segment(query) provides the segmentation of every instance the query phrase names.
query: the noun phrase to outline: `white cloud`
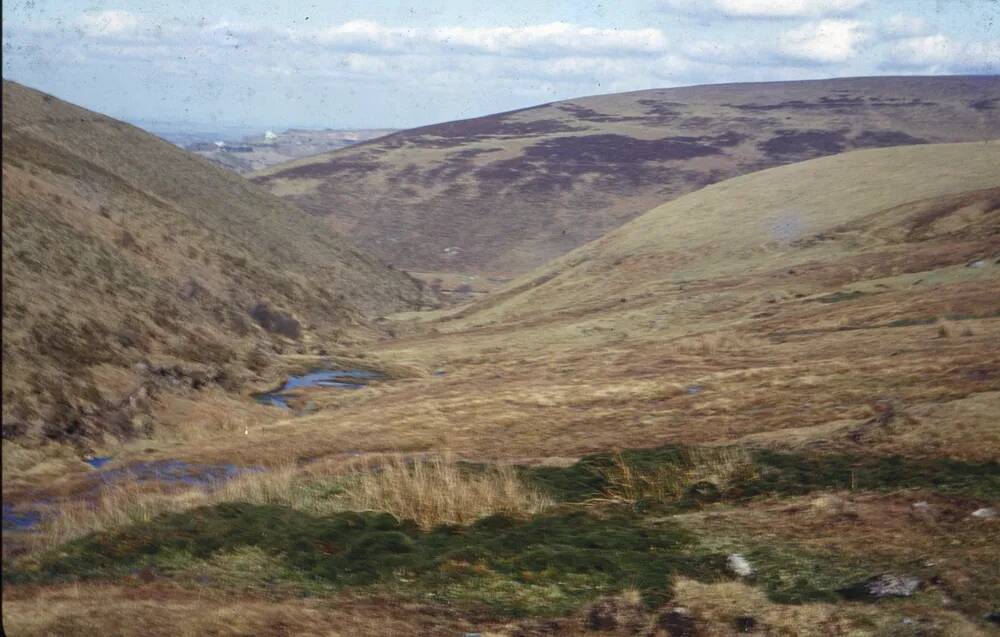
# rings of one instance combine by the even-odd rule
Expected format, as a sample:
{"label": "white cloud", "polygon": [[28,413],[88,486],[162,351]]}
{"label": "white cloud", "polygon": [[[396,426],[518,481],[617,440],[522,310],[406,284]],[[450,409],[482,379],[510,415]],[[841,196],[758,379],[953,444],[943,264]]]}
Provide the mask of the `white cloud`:
{"label": "white cloud", "polygon": [[117,36],[132,33],[138,30],[142,23],[141,18],[129,12],[116,10],[105,10],[107,11],[91,12],[81,15],[77,21],[78,28],[87,35],[94,36]]}
{"label": "white cloud", "polygon": [[969,42],[958,41],[941,34],[900,39],[893,44],[882,64],[883,68],[910,70],[922,70],[927,72],[982,73],[1000,73],[1000,40],[991,41]]}
{"label": "white cloud", "polygon": [[849,14],[867,3],[867,0],[664,0],[663,5],[667,8],[695,14],[717,14],[728,17],[753,18],[793,18],[837,16]]}
{"label": "white cloud", "polygon": [[562,22],[514,27],[494,27],[486,28],[464,27],[416,28],[387,27],[370,21],[354,21],[322,29],[311,37],[331,47],[388,53],[447,51],[461,50],[494,55],[532,55],[545,56],[575,54],[594,55],[631,55],[660,53],[668,48],[667,38],[660,29],[601,29]]}
{"label": "white cloud", "polygon": [[929,31],[929,25],[927,20],[923,17],[904,14],[895,14],[884,21],[879,28],[879,32],[884,38],[891,39],[924,35]]}
{"label": "white cloud", "polygon": [[864,24],[853,20],[830,20],[807,23],[786,32],[780,36],[777,49],[779,55],[794,61],[817,64],[833,64],[849,61],[857,55],[859,47],[868,39]]}

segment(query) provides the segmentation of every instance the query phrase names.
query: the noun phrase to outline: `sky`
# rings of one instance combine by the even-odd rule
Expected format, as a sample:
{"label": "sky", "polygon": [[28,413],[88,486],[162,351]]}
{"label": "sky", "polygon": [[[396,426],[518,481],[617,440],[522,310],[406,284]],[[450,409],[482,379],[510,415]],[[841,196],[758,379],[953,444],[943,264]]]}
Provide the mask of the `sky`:
{"label": "sky", "polygon": [[341,128],[409,127],[503,111],[556,100],[596,94],[707,83],[782,80],[872,75],[1000,74],[1000,0],[539,0],[305,1],[243,0],[237,1],[7,0],[3,2],[3,76],[97,111],[132,122],[174,122],[281,129],[295,126]]}

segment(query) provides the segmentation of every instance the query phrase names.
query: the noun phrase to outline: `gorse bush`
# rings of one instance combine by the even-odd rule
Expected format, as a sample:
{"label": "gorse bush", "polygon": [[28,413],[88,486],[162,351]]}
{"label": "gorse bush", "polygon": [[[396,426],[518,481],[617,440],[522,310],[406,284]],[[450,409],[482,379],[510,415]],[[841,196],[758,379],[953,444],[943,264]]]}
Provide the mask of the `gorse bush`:
{"label": "gorse bush", "polygon": [[517,516],[538,513],[551,505],[551,501],[535,489],[525,484],[512,466],[505,465],[488,467],[480,471],[463,468],[450,456],[410,461],[401,456],[396,456],[379,465],[355,473],[339,498],[344,507],[353,510],[385,511],[402,520],[413,520],[423,529],[442,524],[466,524],[483,517],[498,514]]}

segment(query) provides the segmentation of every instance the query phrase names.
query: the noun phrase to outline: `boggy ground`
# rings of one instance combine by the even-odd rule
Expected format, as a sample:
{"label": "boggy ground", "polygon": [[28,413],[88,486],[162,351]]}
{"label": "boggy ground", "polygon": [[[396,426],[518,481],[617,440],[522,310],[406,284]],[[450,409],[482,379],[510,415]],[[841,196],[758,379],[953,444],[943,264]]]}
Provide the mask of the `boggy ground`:
{"label": "boggy ground", "polygon": [[[969,194],[921,171],[919,190],[869,193],[826,161],[814,174],[844,185],[826,201],[844,209],[794,242],[764,246],[731,234],[721,252],[691,245],[681,281],[667,265],[680,248],[657,252],[625,233],[585,249],[474,304],[428,317],[403,314],[390,320],[397,337],[366,353],[365,364],[390,371],[393,380],[352,392],[313,390],[289,413],[248,405],[246,426],[138,441],[118,451],[114,463],[174,457],[198,463],[274,467],[269,476],[292,475],[309,497],[247,494],[222,501],[192,496],[163,515],[116,525],[5,562],[4,622],[11,634],[98,634],[109,625],[122,634],[150,634],[171,622],[191,634],[459,634],[466,631],[511,635],[570,634],[985,635],[996,633],[998,517],[972,513],[1000,505],[1000,376],[996,193],[979,183]],[[447,449],[470,463],[519,463],[521,480],[553,501],[541,513],[502,512],[468,524],[422,528],[386,515],[326,507],[353,484],[340,471],[386,451],[418,458]],[[683,489],[627,492],[614,468],[614,448],[636,474],[671,481],[687,458],[736,448],[748,467],[736,477],[683,483]],[[874,600],[852,598],[852,587],[882,573],[920,580],[912,596]],[[746,557],[755,573],[739,577],[726,563],[734,552]],[[45,473],[19,473],[10,485],[39,486]],[[161,599],[145,624],[129,618]],[[828,219],[801,196],[801,214]],[[728,191],[743,206],[756,205],[751,194]],[[887,158],[898,172],[916,156]],[[794,182],[807,191],[818,187],[799,172]],[[688,204],[706,217],[711,198]],[[27,492],[9,489],[5,474],[5,504]],[[228,622],[239,597],[249,610]],[[70,493],[77,478],[66,477],[59,488]],[[659,240],[640,224],[642,240]]]}

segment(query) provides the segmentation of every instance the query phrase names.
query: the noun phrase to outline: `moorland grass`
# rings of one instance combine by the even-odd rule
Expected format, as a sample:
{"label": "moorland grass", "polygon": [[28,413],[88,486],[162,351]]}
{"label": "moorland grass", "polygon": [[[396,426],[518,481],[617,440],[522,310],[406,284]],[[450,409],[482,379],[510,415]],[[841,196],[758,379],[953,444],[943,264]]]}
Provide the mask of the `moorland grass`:
{"label": "moorland grass", "polygon": [[[1000,465],[997,461],[971,462],[942,458],[921,458],[856,454],[815,454],[754,450],[746,452],[755,469],[733,479],[726,487],[727,499],[737,500],[766,495],[800,495],[823,490],[874,490],[885,491],[910,488],[919,488],[984,500],[1000,499]],[[622,462],[635,473],[653,475],[665,467],[691,467],[690,451],[683,446],[670,445],[657,448],[628,450],[618,453],[600,453],[587,456],[568,467],[531,467],[523,470],[525,477],[560,501],[577,502],[600,497],[610,489],[615,489],[614,478]],[[681,505],[697,504],[697,493],[676,494],[675,503]]]}
{"label": "moorland grass", "polygon": [[269,577],[328,587],[383,585],[463,606],[483,607],[506,616],[562,614],[599,595],[616,592],[628,585],[639,589],[650,604],[661,604],[669,595],[669,585],[674,573],[701,580],[724,578],[725,555],[698,552],[695,537],[668,521],[651,526],[632,513],[598,516],[579,511],[542,515],[526,520],[499,515],[484,518],[468,526],[444,525],[425,532],[411,521],[400,521],[388,514],[347,512],[317,516],[285,506],[225,503],[169,514],[116,531],[91,534],[4,571],[6,582],[117,579],[146,568],[183,577],[186,573],[219,574],[223,564],[266,564],[268,568],[255,569],[239,568],[245,585],[248,578],[263,586]]}
{"label": "moorland grass", "polygon": [[221,484],[201,485],[180,489],[125,480],[105,486],[94,500],[63,503],[30,539],[37,549],[52,547],[90,532],[118,528],[150,520],[160,514],[179,512],[206,505],[228,502],[281,505],[313,514],[323,514],[347,510],[387,512],[402,520],[412,520],[425,529],[444,524],[467,524],[484,517],[497,514],[525,517],[542,511],[552,505],[552,500],[539,489],[523,480],[511,466],[476,466],[460,463],[451,455],[410,459],[400,455],[377,456],[356,464],[348,473],[332,473],[285,464],[263,471],[248,472]]}

